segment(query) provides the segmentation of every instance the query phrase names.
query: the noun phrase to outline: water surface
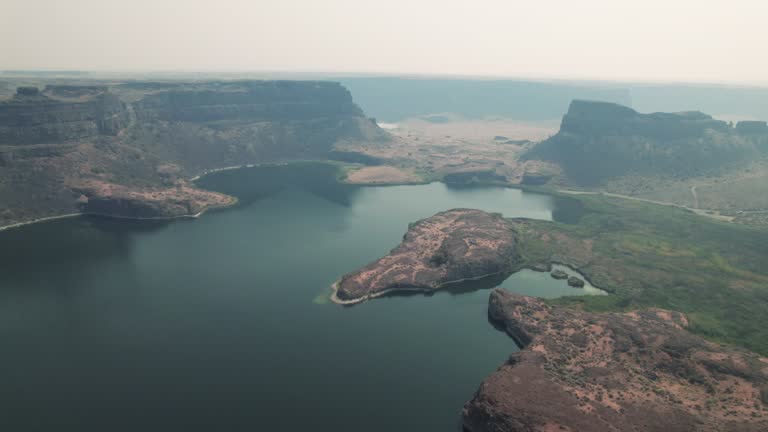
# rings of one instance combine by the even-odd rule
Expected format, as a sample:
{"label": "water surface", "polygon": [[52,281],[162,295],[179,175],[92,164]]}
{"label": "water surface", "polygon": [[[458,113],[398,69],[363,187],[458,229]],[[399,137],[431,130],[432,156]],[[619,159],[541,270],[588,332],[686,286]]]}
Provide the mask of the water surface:
{"label": "water surface", "polygon": [[[383,298],[346,309],[326,302],[331,282],[387,252],[398,243],[410,222],[454,207],[474,207],[511,216],[551,219],[554,205],[550,197],[501,188],[452,189],[442,185],[355,188],[335,183],[333,169],[324,164],[225,171],[202,179],[200,184],[240,196],[240,206],[211,213],[197,220],[168,223],[143,223],[87,218],[60,220],[0,233],[0,426],[1,430],[154,431],[270,430],[289,431],[457,431],[460,406],[473,394],[483,377],[497,368],[516,348],[511,339],[489,326],[486,316],[488,290]],[[525,271],[515,275],[501,285],[518,292],[548,296],[581,293],[546,274]]]}

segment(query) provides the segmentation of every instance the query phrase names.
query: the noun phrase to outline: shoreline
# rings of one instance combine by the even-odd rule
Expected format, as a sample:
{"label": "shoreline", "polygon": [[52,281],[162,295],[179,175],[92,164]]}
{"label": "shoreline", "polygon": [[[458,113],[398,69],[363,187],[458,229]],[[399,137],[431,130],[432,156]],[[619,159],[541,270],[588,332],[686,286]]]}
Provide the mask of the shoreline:
{"label": "shoreline", "polygon": [[[209,210],[220,208],[225,208],[237,204],[238,198],[234,197],[233,202],[229,204],[221,206],[212,206],[204,209],[196,214],[189,214],[174,216],[144,217],[135,217],[114,215],[95,213],[84,213],[80,212],[49,216],[0,226],[0,232],[20,228],[24,226],[47,222],[59,219],[71,218],[81,216],[95,216],[114,219],[137,220],[162,220],[185,219],[193,219],[199,217]],[[300,159],[300,161],[276,162],[254,163],[229,166],[204,170],[199,174],[186,180],[193,183],[208,175],[220,172],[248,168],[278,166],[286,166],[298,162],[307,162]],[[434,180],[419,182],[395,183],[377,183],[373,184],[355,183],[348,182],[342,179],[338,179],[339,183],[363,187],[377,187],[417,185],[430,184],[435,182],[444,183],[440,180]],[[336,161],[327,161],[319,160],[310,162],[329,162],[333,163]],[[507,185],[515,189],[515,185]]]}
{"label": "shoreline", "polygon": [[244,164],[204,170],[199,174],[195,176],[188,179],[187,180],[191,182],[195,182],[201,178],[214,173],[238,169],[259,167],[274,166],[287,166],[290,162],[269,162],[267,163],[260,163]]}
{"label": "shoreline", "polygon": [[0,232],[13,229],[22,227],[27,225],[31,225],[45,222],[60,219],[71,218],[86,215],[83,213],[70,213],[61,215],[51,216],[35,219],[29,221],[19,222],[3,226],[0,226]]}
{"label": "shoreline", "polygon": [[[428,293],[438,291],[444,288],[448,285],[456,284],[478,280],[495,276],[506,273],[506,271],[501,271],[469,278],[465,278],[446,282],[439,285],[438,287],[430,289],[424,288],[393,288],[373,293],[369,293],[364,296],[355,299],[345,300],[338,298],[338,285],[341,279],[338,280],[331,285],[332,293],[330,297],[331,301],[340,305],[351,305],[361,303],[368,300],[384,296],[396,292]],[[512,271],[509,275],[516,273],[516,271]]]}
{"label": "shoreline", "polygon": [[357,304],[393,293],[398,292],[423,293],[429,293],[438,291],[443,289],[449,285],[479,280],[508,273],[508,278],[524,269],[544,273],[549,273],[554,265],[558,265],[566,268],[582,277],[592,288],[599,292],[591,293],[587,295],[612,295],[612,292],[603,289],[593,284],[590,279],[577,269],[568,264],[557,261],[551,261],[548,265],[550,270],[544,271],[538,270],[530,266],[525,266],[514,269],[510,272],[501,271],[470,278],[465,278],[453,281],[446,282],[433,289],[419,288],[392,288],[374,293],[370,293],[358,298],[347,300],[340,299],[337,294],[341,278],[331,285],[332,292],[329,299],[335,304],[347,306]]}
{"label": "shoreline", "polygon": [[160,221],[165,220],[167,221],[179,219],[194,219],[198,218],[208,211],[220,208],[226,208],[237,204],[238,200],[235,196],[227,205],[214,205],[206,207],[196,214],[187,214],[172,216],[138,217],[115,215],[93,212],[82,212],[51,216],[36,219],[28,221],[20,222],[3,226],[0,226],[0,232],[19,228],[30,225],[47,222],[54,220],[78,217],[89,216],[122,220],[147,221]]}
{"label": "shoreline", "polygon": [[[92,216],[115,219],[143,221],[141,220],[164,220],[187,219],[195,219],[201,216],[208,211],[220,208],[226,208],[234,205],[238,203],[237,197],[232,197],[231,202],[225,205],[217,205],[207,207],[195,214],[188,214],[173,216],[141,217],[122,216],[91,212],[85,212],[69,213],[60,215],[48,216],[27,221],[18,222],[2,226],[0,226],[0,232],[19,228],[30,225],[47,222],[60,219],[72,218],[82,216]],[[188,179],[187,181],[194,182],[205,176],[218,172],[244,168],[251,168],[259,166],[281,166],[289,164],[287,163],[267,163],[263,164],[250,164],[218,168],[204,171],[200,174]]]}

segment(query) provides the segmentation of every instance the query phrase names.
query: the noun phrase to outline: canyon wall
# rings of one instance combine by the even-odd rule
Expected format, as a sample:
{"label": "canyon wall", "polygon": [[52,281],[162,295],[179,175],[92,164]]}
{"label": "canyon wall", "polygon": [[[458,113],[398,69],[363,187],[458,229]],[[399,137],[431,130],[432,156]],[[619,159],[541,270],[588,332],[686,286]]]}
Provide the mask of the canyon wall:
{"label": "canyon wall", "polygon": [[389,137],[355,105],[349,92],[338,83],[307,81],[152,82],[133,81],[94,85],[50,85],[41,90],[35,87],[19,87],[13,97],[0,102],[0,225],[66,213],[93,212],[124,217],[171,217],[200,210],[197,201],[219,205],[227,200],[198,193],[185,180],[209,169],[246,164],[311,159],[327,159],[337,144],[385,140]]}
{"label": "canyon wall", "polygon": [[66,98],[52,98],[53,94],[61,94],[63,89],[58,86],[49,86],[42,93],[36,87],[20,87],[13,99],[0,104],[0,145],[21,145],[55,143],[93,137],[99,135],[116,135],[118,131],[127,126],[128,114],[124,103],[115,95],[109,92],[106,87],[88,87],[72,88]]}

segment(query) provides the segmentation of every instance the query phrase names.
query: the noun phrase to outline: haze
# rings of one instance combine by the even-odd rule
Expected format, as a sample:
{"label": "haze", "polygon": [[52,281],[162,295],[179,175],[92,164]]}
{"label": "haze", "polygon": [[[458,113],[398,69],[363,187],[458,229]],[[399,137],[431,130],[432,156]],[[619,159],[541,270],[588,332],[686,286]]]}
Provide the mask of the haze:
{"label": "haze", "polygon": [[481,0],[458,2],[435,1],[285,0],[170,0],[166,1],[44,0],[5,0],[0,38],[0,69],[52,69],[190,71],[288,71],[432,74],[621,80],[768,83],[768,61],[764,45],[768,37],[768,2],[757,0],[715,1],[707,0],[649,0],[632,2],[611,0],[554,1]]}

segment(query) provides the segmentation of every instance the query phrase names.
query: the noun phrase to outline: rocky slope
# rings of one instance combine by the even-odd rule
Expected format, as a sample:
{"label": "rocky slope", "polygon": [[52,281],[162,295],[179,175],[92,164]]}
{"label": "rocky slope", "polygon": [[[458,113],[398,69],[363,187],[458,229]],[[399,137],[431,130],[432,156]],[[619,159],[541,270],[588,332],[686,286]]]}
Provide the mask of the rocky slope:
{"label": "rocky slope", "polygon": [[489,319],[505,330],[523,348],[483,382],[474,398],[465,405],[462,413],[464,429],[471,432],[562,431],[763,431],[768,429],[768,360],[748,352],[711,343],[685,331],[687,320],[681,313],[652,309],[627,313],[593,314],[565,308],[552,307],[537,299],[517,296],[497,288],[490,297]]}
{"label": "rocky slope", "polygon": [[562,120],[560,130],[556,135],[541,143],[526,154],[524,158],[551,161],[560,165],[571,182],[583,185],[593,185],[624,175],[665,175],[677,177],[686,177],[720,171],[729,165],[742,163],[765,152],[768,141],[768,130],[759,122],[743,122],[734,127],[730,124],[699,112],[663,113],[641,114],[625,106],[604,102],[574,100]]}
{"label": "rocky slope", "polygon": [[207,208],[232,202],[231,198],[196,189],[186,180],[208,169],[247,164],[303,159],[326,159],[336,144],[385,140],[387,136],[354,103],[349,92],[338,84],[329,82],[255,81],[229,82],[137,82],[96,85],[52,85],[40,90],[34,87],[20,87],[12,98],[0,102],[0,226],[63,214],[90,212],[122,217],[171,217],[195,214]]}
{"label": "rocky slope", "polygon": [[429,218],[411,224],[401,244],[384,257],[355,272],[345,275],[335,285],[334,300],[341,303],[355,303],[396,290],[421,291],[433,291],[453,282],[512,272],[516,263],[516,236],[502,216],[471,209],[455,209],[439,213]]}

